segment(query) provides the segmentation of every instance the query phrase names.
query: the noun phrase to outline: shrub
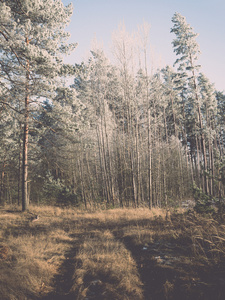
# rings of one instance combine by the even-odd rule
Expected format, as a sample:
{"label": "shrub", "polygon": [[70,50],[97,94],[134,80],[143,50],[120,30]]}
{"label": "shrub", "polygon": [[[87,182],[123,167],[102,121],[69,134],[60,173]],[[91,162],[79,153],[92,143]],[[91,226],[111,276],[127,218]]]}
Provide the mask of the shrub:
{"label": "shrub", "polygon": [[49,173],[46,177],[46,180],[43,187],[43,196],[48,199],[48,201],[55,204],[55,205],[62,206],[71,206],[69,205],[75,206],[79,206],[80,203],[79,203],[77,195],[70,190],[60,179],[54,179]]}
{"label": "shrub", "polygon": [[195,183],[193,187],[193,192],[195,203],[194,209],[197,213],[206,214],[212,213],[215,211],[213,207],[212,208],[213,200],[209,195],[208,195],[203,192],[202,189],[197,187]]}

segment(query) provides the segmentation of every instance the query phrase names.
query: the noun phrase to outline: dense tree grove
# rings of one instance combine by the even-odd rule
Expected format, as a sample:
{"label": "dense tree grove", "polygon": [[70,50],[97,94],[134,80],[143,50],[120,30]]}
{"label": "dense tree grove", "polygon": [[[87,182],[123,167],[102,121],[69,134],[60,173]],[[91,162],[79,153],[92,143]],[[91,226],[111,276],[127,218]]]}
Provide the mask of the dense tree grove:
{"label": "dense tree grove", "polygon": [[[105,205],[109,207],[118,206],[178,206],[184,200],[194,197],[198,198],[223,200],[224,195],[225,171],[224,148],[225,144],[224,127],[225,94],[217,91],[202,72],[198,64],[199,46],[196,41],[197,36],[181,14],[175,13],[172,19],[173,48],[177,58],[173,68],[169,66],[153,71],[149,60],[149,26],[145,23],[134,36],[127,33],[124,25],[120,26],[113,36],[113,45],[115,62],[111,63],[101,49],[92,49],[89,60],[73,66],[63,65],[61,55],[75,47],[64,42],[67,36],[63,29],[67,23],[71,14],[71,6],[64,7],[60,0],[33,0],[19,1],[0,0],[0,8],[5,13],[0,15],[0,138],[0,203],[22,203],[23,210],[28,209],[29,202],[63,205]],[[68,87],[65,77],[68,73],[75,83]]]}

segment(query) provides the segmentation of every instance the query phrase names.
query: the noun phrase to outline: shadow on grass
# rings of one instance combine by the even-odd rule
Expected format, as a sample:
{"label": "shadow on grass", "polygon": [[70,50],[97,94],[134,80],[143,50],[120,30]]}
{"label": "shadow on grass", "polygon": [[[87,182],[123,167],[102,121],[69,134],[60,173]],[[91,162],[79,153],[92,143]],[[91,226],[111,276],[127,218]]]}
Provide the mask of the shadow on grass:
{"label": "shadow on grass", "polygon": [[[77,294],[70,291],[73,285],[75,269],[78,263],[76,256],[86,237],[95,238],[95,231],[102,232],[108,230],[114,235],[115,239],[123,243],[126,248],[131,254],[136,263],[137,267],[143,286],[145,300],[223,300],[225,293],[225,277],[224,262],[219,261],[219,264],[208,264],[194,257],[191,249],[192,245],[191,237],[185,233],[188,226],[198,226],[198,220],[193,219],[193,223],[186,223],[182,215],[173,215],[170,222],[159,217],[153,218],[144,218],[140,220],[125,219],[107,220],[100,220],[97,218],[80,218],[67,224],[65,220],[56,221],[46,225],[37,223],[33,224],[28,222],[20,226],[14,225],[8,227],[5,235],[9,234],[15,237],[30,234],[35,235],[49,233],[57,228],[61,228],[66,232],[73,232],[72,227],[77,228],[77,233],[73,233],[69,235],[71,241],[59,239],[59,243],[67,243],[70,248],[65,254],[65,258],[59,269],[57,274],[53,279],[52,287],[54,291],[45,296],[40,295],[39,299],[44,300],[71,300],[77,299]],[[88,284],[92,279],[85,275],[84,280],[84,285]],[[146,237],[142,235],[142,229],[146,230]],[[100,298],[94,297],[89,299],[99,300]],[[94,292],[97,296],[104,293]]]}
{"label": "shadow on grass", "polygon": [[[174,238],[170,233],[170,225],[172,230],[176,229],[173,225],[163,220],[148,220],[148,226],[153,233],[153,241],[145,245],[141,244],[137,245],[135,238],[130,235],[123,237],[123,227],[118,227],[114,232],[115,237],[123,242],[126,247],[131,253],[134,260],[136,261],[140,277],[144,285],[144,299],[149,300],[165,300],[169,299],[174,300],[220,300],[224,299],[225,291],[225,273],[222,266],[214,265],[208,265],[195,259],[191,250],[191,238],[179,236]],[[179,231],[179,219],[175,224]],[[162,231],[167,228],[167,233]]]}
{"label": "shadow on grass", "polygon": [[53,279],[53,283],[52,285],[53,291],[45,296],[42,296],[38,299],[45,300],[72,300],[76,299],[75,293],[71,292],[71,288],[74,282],[73,283],[73,278],[75,270],[76,264],[76,256],[80,248],[80,244],[82,244],[84,238],[84,234],[83,233],[81,234],[71,234],[70,236],[73,240],[69,242],[67,241],[62,240],[61,242],[70,244],[70,248],[65,254],[65,259],[59,268],[57,273]]}

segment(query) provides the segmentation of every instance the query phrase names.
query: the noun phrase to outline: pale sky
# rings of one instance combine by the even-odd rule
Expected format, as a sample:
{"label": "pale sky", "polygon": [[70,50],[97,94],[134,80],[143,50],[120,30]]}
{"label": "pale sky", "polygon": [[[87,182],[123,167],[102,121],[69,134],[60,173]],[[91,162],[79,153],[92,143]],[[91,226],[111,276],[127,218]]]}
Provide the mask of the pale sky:
{"label": "pale sky", "polygon": [[61,0],[65,5],[72,3],[74,8],[74,12],[69,26],[67,29],[71,34],[71,38],[68,42],[76,42],[79,44],[77,48],[65,61],[73,64],[78,63],[87,58],[92,42],[95,37],[103,45],[106,52],[110,50],[112,33],[118,28],[119,23],[124,22],[127,30],[130,32],[136,31],[138,26],[146,22],[151,25],[149,40],[152,47],[160,59],[162,68],[165,64],[173,65],[176,58],[171,43],[175,35],[169,32],[173,24],[171,21],[173,14],[177,12],[186,17],[187,21],[199,36],[196,41],[200,44],[201,55],[198,62],[202,65],[202,71],[215,85],[216,89],[221,91],[225,90],[225,22],[225,0]]}

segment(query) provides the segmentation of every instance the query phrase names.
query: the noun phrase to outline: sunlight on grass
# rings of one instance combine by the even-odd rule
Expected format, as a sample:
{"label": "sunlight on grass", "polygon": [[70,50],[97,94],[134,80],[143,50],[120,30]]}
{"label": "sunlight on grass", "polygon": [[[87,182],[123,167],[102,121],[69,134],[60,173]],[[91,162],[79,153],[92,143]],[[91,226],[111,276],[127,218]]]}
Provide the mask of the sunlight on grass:
{"label": "sunlight on grass", "polygon": [[[31,207],[30,212],[22,213],[17,208],[7,207],[0,210],[0,300],[41,298],[48,295],[56,295],[55,285],[57,276],[66,271],[61,267],[68,261],[71,269],[70,282],[65,293],[69,293],[76,299],[136,299],[144,299],[144,292],[149,290],[154,293],[154,283],[147,286],[145,282],[160,273],[158,280],[161,284],[157,293],[166,299],[179,293],[180,285],[187,294],[197,293],[198,285],[201,289],[202,282],[206,280],[205,286],[210,287],[209,282],[198,274],[202,268],[210,268],[212,275],[223,277],[222,266],[225,262],[225,216],[204,217],[193,212],[187,213],[178,213],[157,209],[151,211],[147,208],[103,210],[93,212],[73,209],[61,209],[57,207]],[[176,270],[183,270],[180,279],[165,278],[169,268]],[[38,219],[34,221],[33,215],[39,215]],[[220,293],[221,286],[215,290]]]}
{"label": "sunlight on grass", "polygon": [[[106,230],[107,231],[99,231],[93,232],[90,236],[86,238],[84,242],[81,246],[78,254],[76,258],[78,262],[74,277],[74,284],[72,288],[77,294],[78,299],[83,299],[95,291],[95,293],[101,298],[104,294],[106,299],[131,299],[143,299],[142,293],[141,284],[135,263],[130,253],[121,242],[116,241],[114,237],[110,231]],[[93,288],[94,282],[96,286]]]}

